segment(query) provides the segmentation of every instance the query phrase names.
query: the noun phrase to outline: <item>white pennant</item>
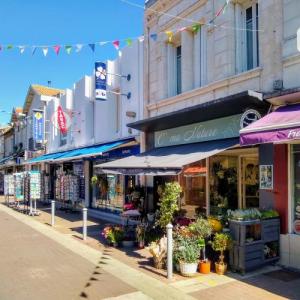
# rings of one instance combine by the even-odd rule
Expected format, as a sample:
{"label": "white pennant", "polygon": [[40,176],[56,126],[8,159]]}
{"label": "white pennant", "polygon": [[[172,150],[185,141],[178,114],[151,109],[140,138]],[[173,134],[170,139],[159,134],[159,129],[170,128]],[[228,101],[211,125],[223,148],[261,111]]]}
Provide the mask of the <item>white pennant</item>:
{"label": "white pennant", "polygon": [[76,52],[80,52],[82,50],[83,46],[82,44],[77,44],[76,47]]}
{"label": "white pennant", "polygon": [[144,36],[140,36],[138,39],[140,43],[141,41],[141,44],[144,40]]}
{"label": "white pennant", "polygon": [[43,47],[42,51],[43,51],[44,56],[46,57],[48,53],[48,47]]}
{"label": "white pennant", "polygon": [[106,41],[102,42],[99,42],[99,45],[102,46],[106,45],[108,42]]}
{"label": "white pennant", "polygon": [[19,46],[20,52],[22,54],[23,54],[25,50],[25,46]]}

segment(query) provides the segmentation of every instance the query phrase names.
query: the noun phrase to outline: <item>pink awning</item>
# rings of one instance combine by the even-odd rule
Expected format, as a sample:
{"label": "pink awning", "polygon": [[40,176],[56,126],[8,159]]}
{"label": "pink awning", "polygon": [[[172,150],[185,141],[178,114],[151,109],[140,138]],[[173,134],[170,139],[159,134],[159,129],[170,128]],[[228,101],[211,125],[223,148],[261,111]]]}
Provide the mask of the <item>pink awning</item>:
{"label": "pink awning", "polygon": [[280,107],[275,111],[269,114],[257,121],[251,124],[245,128],[240,131],[240,145],[252,145],[264,143],[285,142],[300,139],[300,104],[296,104],[294,105],[289,105]]}

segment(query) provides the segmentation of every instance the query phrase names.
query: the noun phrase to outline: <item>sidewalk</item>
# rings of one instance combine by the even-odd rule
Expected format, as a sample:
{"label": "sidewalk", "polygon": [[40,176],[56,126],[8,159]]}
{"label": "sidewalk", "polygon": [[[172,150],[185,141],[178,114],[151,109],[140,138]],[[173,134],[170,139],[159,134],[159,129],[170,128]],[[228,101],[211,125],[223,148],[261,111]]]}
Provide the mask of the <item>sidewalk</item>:
{"label": "sidewalk", "polygon": [[106,246],[100,234],[100,233],[106,222],[101,222],[99,219],[89,218],[88,223],[88,238],[86,242],[82,242],[82,217],[80,213],[72,214],[57,210],[56,222],[54,230],[49,226],[50,220],[50,208],[46,207],[40,207],[41,215],[34,217],[24,216],[16,212],[13,213],[24,217],[33,224],[40,223],[47,224],[46,228],[52,232],[56,231],[84,246],[88,245],[90,249],[94,249],[98,253],[109,253],[109,257],[135,273],[139,283],[141,275],[151,279],[146,280],[149,286],[150,281],[159,282],[165,286],[173,288],[184,295],[191,296],[197,299],[235,299],[300,299],[300,274],[296,273],[294,274],[276,267],[269,267],[244,276],[237,274],[228,273],[227,276],[219,276],[214,273],[207,275],[200,274],[193,278],[186,278],[174,273],[174,279],[170,284],[166,278],[166,271],[153,268],[149,259],[150,256],[147,250],[125,249],[119,249]]}

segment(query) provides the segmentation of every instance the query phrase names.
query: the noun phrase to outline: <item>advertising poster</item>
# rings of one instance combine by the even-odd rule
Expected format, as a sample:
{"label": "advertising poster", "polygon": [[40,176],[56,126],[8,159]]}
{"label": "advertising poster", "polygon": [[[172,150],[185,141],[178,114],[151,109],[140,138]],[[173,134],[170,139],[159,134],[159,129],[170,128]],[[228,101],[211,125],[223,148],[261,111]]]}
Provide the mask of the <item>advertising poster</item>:
{"label": "advertising poster", "polygon": [[260,165],[260,189],[265,189],[269,190],[273,189],[273,165]]}
{"label": "advertising poster", "polygon": [[44,115],[43,111],[39,110],[34,110],[33,113],[33,138],[35,141],[40,143],[43,142],[44,138]]}
{"label": "advertising poster", "polygon": [[106,64],[102,62],[96,62],[95,65],[95,99],[98,100],[107,100],[107,94],[106,87],[107,81],[106,83],[107,77]]}

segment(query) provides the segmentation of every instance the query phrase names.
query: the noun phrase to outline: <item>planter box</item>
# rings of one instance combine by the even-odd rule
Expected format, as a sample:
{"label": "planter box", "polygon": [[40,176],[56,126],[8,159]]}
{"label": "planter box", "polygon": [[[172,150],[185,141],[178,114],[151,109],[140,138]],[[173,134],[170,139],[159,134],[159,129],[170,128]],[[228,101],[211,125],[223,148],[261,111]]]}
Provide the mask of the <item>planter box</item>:
{"label": "planter box", "polygon": [[274,218],[270,219],[266,219],[261,221],[262,225],[262,238],[266,244],[266,242],[278,241],[280,237],[280,219],[278,218]]}
{"label": "planter box", "polygon": [[122,247],[126,248],[130,248],[134,247],[134,243],[136,242],[132,241],[122,241]]}

